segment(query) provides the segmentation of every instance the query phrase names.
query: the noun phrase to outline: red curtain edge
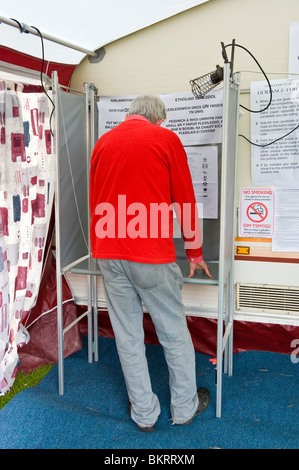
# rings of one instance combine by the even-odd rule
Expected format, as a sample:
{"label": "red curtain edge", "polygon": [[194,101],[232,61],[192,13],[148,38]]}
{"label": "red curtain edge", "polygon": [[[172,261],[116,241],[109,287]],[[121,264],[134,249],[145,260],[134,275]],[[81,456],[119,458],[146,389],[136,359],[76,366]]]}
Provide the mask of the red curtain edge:
{"label": "red curtain edge", "polygon": [[[42,60],[26,54],[17,51],[4,46],[0,44],[0,60],[7,63],[27,68],[28,69],[37,71],[41,71],[42,64]],[[59,84],[66,86],[70,86],[72,75],[77,65],[78,64],[65,64],[45,61],[44,67],[44,71],[50,78],[53,71],[58,71]]]}

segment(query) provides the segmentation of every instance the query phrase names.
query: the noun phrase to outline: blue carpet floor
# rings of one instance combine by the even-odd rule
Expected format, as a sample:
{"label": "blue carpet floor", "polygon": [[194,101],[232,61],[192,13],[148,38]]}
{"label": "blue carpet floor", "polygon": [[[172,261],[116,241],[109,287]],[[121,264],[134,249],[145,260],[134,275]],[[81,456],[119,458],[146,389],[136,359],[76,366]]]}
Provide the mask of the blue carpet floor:
{"label": "blue carpet floor", "polygon": [[91,364],[87,363],[87,350],[85,342],[83,349],[65,360],[65,395],[58,396],[58,371],[56,365],[36,387],[24,390],[11,400],[0,412],[0,449],[173,449],[299,449],[299,363],[295,364],[291,362],[290,356],[268,352],[245,352],[234,355],[234,377],[223,376],[223,391],[222,418],[215,418],[216,387],[214,366],[209,362],[209,357],[196,352],[198,386],[208,387],[211,392],[211,401],[208,409],[188,426],[171,425],[169,407],[168,373],[162,349],[159,345],[147,345],[147,353],[154,391],[159,397],[162,410],[154,432],[147,434],[140,432],[128,415],[126,390],[113,338],[100,338],[100,360]]}

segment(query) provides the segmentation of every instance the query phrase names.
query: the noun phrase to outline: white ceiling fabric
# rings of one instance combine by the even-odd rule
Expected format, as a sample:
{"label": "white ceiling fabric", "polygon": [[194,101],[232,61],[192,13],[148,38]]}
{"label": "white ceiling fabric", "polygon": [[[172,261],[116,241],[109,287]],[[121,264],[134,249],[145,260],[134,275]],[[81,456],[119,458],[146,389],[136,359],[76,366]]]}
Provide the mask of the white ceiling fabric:
{"label": "white ceiling fabric", "polygon": [[[48,2],[41,0],[1,0],[0,9],[0,15],[7,18],[13,18],[28,25],[37,27],[40,31],[93,51],[127,35],[193,7],[209,0],[88,0],[52,0]],[[5,24],[0,23],[0,44],[35,57],[41,58],[41,45],[39,37],[30,34],[20,33],[18,29]],[[84,58],[85,54],[49,41],[45,39],[45,60],[70,64],[77,64]]]}

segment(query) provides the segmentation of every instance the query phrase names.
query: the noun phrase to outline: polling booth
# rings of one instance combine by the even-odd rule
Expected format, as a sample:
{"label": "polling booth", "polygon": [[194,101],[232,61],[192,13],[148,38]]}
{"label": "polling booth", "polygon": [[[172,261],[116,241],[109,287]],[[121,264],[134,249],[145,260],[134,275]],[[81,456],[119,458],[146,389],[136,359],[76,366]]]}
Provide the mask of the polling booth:
{"label": "polling booth", "polygon": [[[223,87],[217,97],[213,94],[212,99],[216,105],[218,120],[221,124],[216,137],[208,138],[208,146],[193,146],[199,139],[191,133],[191,146],[185,148],[195,167],[194,172],[207,172],[210,189],[197,197],[203,202],[208,195],[211,207],[206,209],[205,201],[203,204],[202,224],[205,257],[214,278],[210,279],[202,272],[189,279],[189,264],[186,259],[183,238],[177,233],[173,234],[177,257],[177,262],[181,269],[185,283],[218,285],[218,304],[217,357],[215,361],[217,373],[217,403],[216,416],[221,417],[222,376],[223,370],[231,376],[233,371],[233,351],[232,347],[233,331],[233,269],[235,222],[235,213],[233,209],[235,201],[237,145],[239,110],[239,74],[231,74],[232,63],[228,61],[223,64],[223,77],[217,84],[223,80]],[[97,110],[93,89],[88,87],[85,96],[70,95],[62,90],[57,83],[54,88],[58,113],[56,120],[57,131],[56,138],[57,157],[56,218],[56,250],[58,298],[59,378],[59,393],[64,394],[63,335],[73,326],[63,327],[61,288],[61,276],[67,272],[86,275],[88,280],[88,309],[78,319],[88,315],[88,361],[99,360],[97,324],[98,309],[97,290],[97,277],[102,276],[95,260],[91,258],[89,245],[88,188],[90,149],[94,146],[97,129]],[[193,104],[193,120],[198,119],[197,96],[190,92],[189,97]],[[109,120],[99,106],[99,126]],[[165,124],[173,128],[173,119],[168,118]],[[200,310],[194,308],[193,315],[200,315]],[[201,98],[204,98],[211,90],[207,89]],[[213,124],[213,132],[217,129]],[[192,178],[197,182],[195,174]],[[223,367],[223,352],[225,362]]]}

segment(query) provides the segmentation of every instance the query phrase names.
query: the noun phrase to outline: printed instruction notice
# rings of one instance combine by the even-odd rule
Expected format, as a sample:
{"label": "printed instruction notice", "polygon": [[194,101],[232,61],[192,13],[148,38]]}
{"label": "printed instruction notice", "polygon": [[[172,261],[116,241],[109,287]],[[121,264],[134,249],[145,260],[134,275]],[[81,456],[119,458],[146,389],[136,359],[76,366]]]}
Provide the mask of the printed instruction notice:
{"label": "printed instruction notice", "polygon": [[202,204],[203,218],[208,219],[218,219],[218,151],[217,146],[203,146],[201,147],[186,147],[186,151],[195,194],[196,202]]}
{"label": "printed instruction notice", "polygon": [[299,252],[299,190],[295,189],[276,189],[275,208],[275,224],[274,235],[272,241],[272,251],[295,252]]}
{"label": "printed instruction notice", "polygon": [[273,234],[274,224],[274,190],[270,188],[241,188],[240,193],[239,233],[239,236],[244,237],[248,237],[271,238]]}
{"label": "printed instruction notice", "polygon": [[223,106],[223,89],[214,90],[209,93],[202,99],[196,99],[191,92],[169,94],[160,96],[166,107],[167,114],[167,118],[162,126],[171,130],[179,136],[181,141],[184,146],[193,145],[198,145],[222,142],[222,128]]}
{"label": "printed instruction notice", "polygon": [[[176,133],[184,146],[193,145],[199,145],[222,142],[222,126],[223,104],[223,89],[213,90],[202,99],[197,100],[191,92],[165,94],[157,96],[164,102],[167,113],[167,119],[160,125],[169,129]],[[137,96],[133,95],[125,96],[105,96],[101,97],[98,103],[99,115],[99,136],[100,136],[124,121],[132,100]]]}
{"label": "printed instruction notice", "polygon": [[123,122],[129,109],[131,103],[137,95],[127,95],[125,96],[104,96],[100,97],[98,104],[99,118],[99,137]]}
{"label": "printed instruction notice", "polygon": [[[252,184],[256,186],[269,185],[281,188],[286,187],[299,187],[299,128],[286,137],[266,147],[251,146],[251,160]],[[260,113],[251,113],[251,141],[261,145],[266,145],[283,136],[298,126],[299,106],[299,80],[279,79],[270,81],[273,95],[271,104],[267,110]],[[269,102],[269,88],[267,82],[253,82],[251,85],[251,109],[256,110],[265,108]]]}

